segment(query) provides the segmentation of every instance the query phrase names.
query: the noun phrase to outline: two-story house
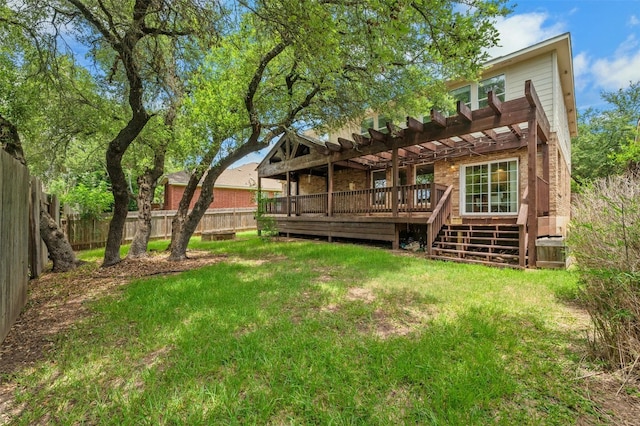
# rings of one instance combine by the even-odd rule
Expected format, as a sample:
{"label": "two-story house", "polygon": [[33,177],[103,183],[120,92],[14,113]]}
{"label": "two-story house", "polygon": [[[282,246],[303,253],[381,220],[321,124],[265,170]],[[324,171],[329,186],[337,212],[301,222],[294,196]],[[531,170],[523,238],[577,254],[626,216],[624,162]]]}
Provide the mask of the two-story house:
{"label": "two-story house", "polygon": [[397,247],[411,241],[419,243],[430,257],[521,267],[542,266],[536,262],[536,243],[547,237],[565,238],[570,212],[571,137],[577,135],[577,126],[570,35],[564,34],[488,62],[478,82],[455,82],[450,85],[452,95],[457,101],[456,111],[449,115],[433,110],[428,117],[408,116],[405,123],[391,123],[382,115],[375,114],[328,135],[328,142],[304,134],[288,134],[279,140],[258,167],[258,178],[275,178],[286,182],[285,196],[270,201],[265,207],[266,213],[272,215],[280,233],[338,238],[386,241]]}

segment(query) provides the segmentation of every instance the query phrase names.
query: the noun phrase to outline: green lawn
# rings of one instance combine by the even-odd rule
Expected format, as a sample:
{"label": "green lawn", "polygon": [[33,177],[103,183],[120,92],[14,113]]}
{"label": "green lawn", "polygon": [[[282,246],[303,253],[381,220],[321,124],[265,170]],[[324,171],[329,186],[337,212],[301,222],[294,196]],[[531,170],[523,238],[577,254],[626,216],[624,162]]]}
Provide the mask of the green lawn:
{"label": "green lawn", "polygon": [[[92,305],[95,314],[61,340],[55,356],[16,378],[18,403],[26,404],[16,424],[29,424],[43,420],[58,424],[416,424],[448,425],[519,424],[575,424],[579,418],[598,423],[598,417],[579,381],[572,380],[585,350],[584,325],[564,301],[577,291],[576,275],[565,271],[517,271],[430,261],[418,257],[400,256],[383,249],[341,244],[266,241],[245,233],[237,241],[202,243],[197,239],[191,246],[227,256],[223,262],[181,274],[134,281],[115,294]],[[96,258],[101,252],[83,252],[84,259]]]}

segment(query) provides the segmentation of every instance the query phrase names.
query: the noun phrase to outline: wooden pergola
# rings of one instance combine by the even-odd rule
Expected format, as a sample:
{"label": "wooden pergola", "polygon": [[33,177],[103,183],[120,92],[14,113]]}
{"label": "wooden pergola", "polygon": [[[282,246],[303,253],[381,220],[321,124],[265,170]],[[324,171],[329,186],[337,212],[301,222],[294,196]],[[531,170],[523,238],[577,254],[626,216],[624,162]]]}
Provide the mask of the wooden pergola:
{"label": "wooden pergola", "polygon": [[[338,138],[338,144],[328,142],[315,146],[315,151],[298,156],[298,142],[279,152],[279,162],[263,161],[258,168],[259,186],[261,177],[274,177],[287,181],[287,198],[291,197],[291,173],[298,170],[326,167],[328,176],[328,216],[332,215],[333,174],[335,166],[369,170],[378,168],[392,168],[392,187],[398,187],[400,166],[427,163],[464,156],[486,154],[498,151],[528,147],[528,161],[526,195],[521,193],[522,205],[518,222],[525,222],[526,234],[532,236],[526,241],[530,265],[535,265],[535,242],[537,235],[537,217],[548,212],[548,193],[549,171],[548,141],[550,137],[550,125],[531,80],[525,82],[524,97],[501,102],[493,92],[488,92],[488,106],[477,110],[471,110],[464,103],[458,102],[455,115],[448,117],[432,109],[429,122],[423,122],[408,116],[405,129],[387,122],[387,132],[369,129],[369,137],[354,133],[352,139]],[[539,145],[542,152],[542,180],[537,175],[538,164],[537,156]],[[393,216],[398,214],[398,191],[392,191],[394,211]]]}

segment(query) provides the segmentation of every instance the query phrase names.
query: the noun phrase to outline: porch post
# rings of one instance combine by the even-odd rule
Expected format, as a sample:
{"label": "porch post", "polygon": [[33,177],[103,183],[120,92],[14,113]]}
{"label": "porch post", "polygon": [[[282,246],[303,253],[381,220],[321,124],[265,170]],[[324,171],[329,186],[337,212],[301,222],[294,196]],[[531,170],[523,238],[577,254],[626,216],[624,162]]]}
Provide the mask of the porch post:
{"label": "porch post", "polygon": [[[262,192],[261,194],[262,186],[262,181],[260,176],[258,174],[257,185],[257,194],[256,198],[257,204],[257,217],[260,217],[260,215],[265,214],[264,207],[265,209],[265,203],[261,201],[262,199]],[[257,232],[258,236],[261,236],[261,231],[260,224],[256,222],[257,228]]]}
{"label": "porch post", "polygon": [[287,205],[286,210],[287,216],[291,216],[291,186],[290,173],[288,170],[286,173],[286,184],[287,190],[286,188]]}
{"label": "porch post", "polygon": [[408,191],[407,195],[408,199],[404,201],[407,203],[407,209],[410,215],[413,210],[417,192],[415,185],[416,185],[416,168],[414,164],[408,164],[407,167],[407,185],[412,185],[412,190]]}
{"label": "porch post", "polygon": [[328,166],[328,174],[327,197],[327,216],[333,216],[333,192],[334,168],[333,164],[329,159]]}
{"label": "porch post", "polygon": [[536,268],[536,244],[538,223],[537,222],[537,214],[538,208],[537,201],[537,142],[538,138],[537,129],[536,108],[532,106],[528,123],[528,175],[528,253],[529,267]]}
{"label": "porch post", "polygon": [[393,217],[398,217],[398,208],[399,198],[398,189],[399,191],[398,183],[399,179],[398,160],[398,148],[394,147],[392,151],[392,213]]}

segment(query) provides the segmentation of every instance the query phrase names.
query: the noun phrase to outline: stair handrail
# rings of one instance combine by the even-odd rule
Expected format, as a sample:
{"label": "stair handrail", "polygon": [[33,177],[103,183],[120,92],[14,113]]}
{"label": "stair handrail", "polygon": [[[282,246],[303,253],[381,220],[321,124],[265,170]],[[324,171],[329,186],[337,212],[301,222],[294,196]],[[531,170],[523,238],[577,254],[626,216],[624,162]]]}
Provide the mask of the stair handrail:
{"label": "stair handrail", "polygon": [[433,251],[432,246],[437,236],[445,222],[451,215],[451,194],[454,186],[450,185],[441,197],[429,218],[427,222],[427,252],[428,256],[431,256]]}
{"label": "stair handrail", "polygon": [[526,266],[526,252],[528,245],[528,207],[529,209],[528,200],[528,187],[526,187],[523,195],[518,216],[517,223],[519,230],[519,266],[525,268]]}

